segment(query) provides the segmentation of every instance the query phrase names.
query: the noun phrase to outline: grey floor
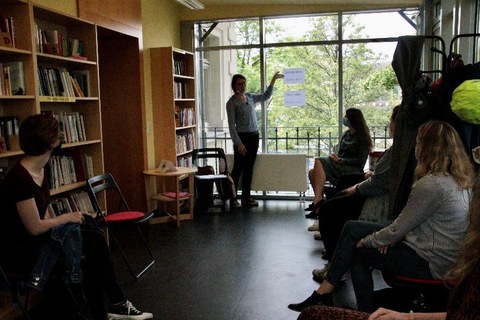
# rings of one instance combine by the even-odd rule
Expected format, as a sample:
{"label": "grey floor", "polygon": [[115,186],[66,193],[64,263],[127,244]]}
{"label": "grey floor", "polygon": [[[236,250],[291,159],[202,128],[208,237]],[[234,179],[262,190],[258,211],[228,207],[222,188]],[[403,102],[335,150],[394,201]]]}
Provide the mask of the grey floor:
{"label": "grey floor", "polygon": [[[319,285],[311,279],[311,269],[323,267],[325,261],[320,258],[324,243],[313,239],[313,234],[306,229],[314,221],[304,218],[304,203],[297,200],[261,200],[259,207],[247,210],[239,209],[223,213],[216,209],[206,213],[198,213],[194,220],[183,222],[178,230],[173,224],[150,225],[146,231],[156,258],[155,266],[138,280],[134,281],[127,271],[122,261],[118,261],[118,275],[129,299],[140,309],[152,312],[156,319],[296,319],[299,314],[286,308],[289,303],[300,302],[311,294]],[[345,285],[338,290],[334,296],[336,304],[349,307],[356,307],[349,280]],[[377,278],[379,287],[385,286],[383,282]]]}

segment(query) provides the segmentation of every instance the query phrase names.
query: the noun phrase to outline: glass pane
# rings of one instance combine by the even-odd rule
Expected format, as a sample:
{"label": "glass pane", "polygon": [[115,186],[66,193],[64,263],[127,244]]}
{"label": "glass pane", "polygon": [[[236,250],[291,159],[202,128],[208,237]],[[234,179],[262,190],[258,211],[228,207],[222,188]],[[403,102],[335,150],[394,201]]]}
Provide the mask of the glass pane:
{"label": "glass pane", "polygon": [[259,44],[259,19],[251,19],[253,20],[232,21],[209,23],[202,23],[198,24],[201,35],[200,38],[204,37],[204,35],[208,34],[202,43],[202,47],[207,48],[213,46],[224,45],[244,45]]}
{"label": "glass pane", "polygon": [[[343,31],[344,39],[376,38],[395,37],[403,35],[415,35],[416,31],[414,27],[407,22],[398,12],[382,12],[380,13],[369,13],[347,14],[343,15]],[[418,12],[416,11],[405,12],[406,16],[415,21],[415,17]]]}
{"label": "glass pane", "polygon": [[337,15],[330,15],[326,16],[295,17],[283,18],[265,19],[265,38],[266,43],[301,42],[306,41],[319,41],[334,40],[338,39],[338,20]]}
{"label": "glass pane", "polygon": [[392,58],[396,43],[369,43],[367,44],[353,44],[344,46],[343,86],[344,90],[343,95],[343,99],[344,109],[353,107],[361,109],[372,134],[374,141],[375,148],[379,148],[383,149],[391,145],[391,140],[388,135],[388,128],[389,120],[392,108],[401,102],[401,91],[396,77],[391,65]]}
{"label": "glass pane", "polygon": [[[273,98],[267,109],[267,129],[268,137],[267,152],[297,152],[306,153],[312,156],[327,156],[338,142],[338,47],[334,45],[325,45],[322,46],[284,47],[269,50],[267,54],[267,74],[270,78],[275,71],[281,71],[285,68],[301,68],[305,70],[305,84],[285,84],[281,81],[277,81]],[[306,105],[297,107],[285,107],[283,93],[289,91],[296,91],[301,90],[305,92],[306,100]]]}
{"label": "glass pane", "polygon": [[[242,49],[236,50],[208,51],[208,59],[203,64],[203,74],[201,94],[204,105],[203,114],[204,126],[201,131],[200,138],[201,142],[200,145],[207,147],[222,147],[228,153],[233,153],[233,149],[228,128],[228,122],[226,110],[226,104],[228,100],[233,94],[231,87],[231,79],[234,74],[239,73],[243,74],[247,79],[247,91],[256,92],[260,90],[260,74],[259,49]],[[260,125],[261,110],[260,106],[257,106],[257,117]]]}

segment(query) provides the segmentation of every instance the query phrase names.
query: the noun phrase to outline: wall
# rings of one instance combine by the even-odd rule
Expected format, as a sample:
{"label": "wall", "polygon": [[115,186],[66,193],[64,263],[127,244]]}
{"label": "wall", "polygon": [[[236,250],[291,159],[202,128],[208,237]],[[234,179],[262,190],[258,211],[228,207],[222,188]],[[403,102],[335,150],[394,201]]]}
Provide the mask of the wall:
{"label": "wall", "polygon": [[145,102],[147,137],[147,160],[149,169],[158,165],[154,161],[153,124],[152,99],[151,87],[150,58],[147,48],[171,46],[181,48],[180,43],[180,24],[179,5],[173,0],[142,0],[143,47],[145,92]]}

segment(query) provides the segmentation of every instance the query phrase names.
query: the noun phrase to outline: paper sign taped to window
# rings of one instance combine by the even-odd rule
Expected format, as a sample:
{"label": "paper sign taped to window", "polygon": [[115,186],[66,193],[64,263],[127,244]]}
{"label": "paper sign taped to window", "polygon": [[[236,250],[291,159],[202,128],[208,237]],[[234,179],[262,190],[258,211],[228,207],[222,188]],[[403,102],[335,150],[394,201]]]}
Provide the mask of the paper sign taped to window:
{"label": "paper sign taped to window", "polygon": [[283,80],[284,84],[301,84],[305,83],[305,69],[303,68],[285,68],[283,74],[284,72],[284,78]]}
{"label": "paper sign taped to window", "polygon": [[290,91],[284,92],[284,105],[288,107],[293,106],[305,106],[306,102],[306,97],[304,89],[299,91]]}

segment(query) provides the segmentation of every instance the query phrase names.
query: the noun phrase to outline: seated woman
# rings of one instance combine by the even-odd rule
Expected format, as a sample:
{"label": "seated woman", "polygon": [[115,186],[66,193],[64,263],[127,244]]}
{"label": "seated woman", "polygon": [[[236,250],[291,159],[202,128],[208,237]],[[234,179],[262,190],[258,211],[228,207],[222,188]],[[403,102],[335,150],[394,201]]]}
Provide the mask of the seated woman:
{"label": "seated woman", "polygon": [[[47,218],[47,209],[50,200],[48,163],[52,154],[61,148],[61,142],[59,138],[59,124],[53,117],[44,115],[32,115],[22,122],[19,133],[20,145],[25,154],[8,172],[3,182],[6,192],[2,206],[2,232],[1,246],[9,250],[2,250],[2,263],[13,271],[22,271],[35,270],[41,272],[33,274],[29,285],[34,288],[42,289],[41,283],[47,280],[50,261],[44,254],[53,252],[44,244],[49,244],[51,248],[55,248],[55,242],[49,241],[52,239],[64,241],[66,236],[72,245],[70,249],[62,248],[63,252],[64,266],[74,265],[79,261],[66,261],[78,257],[79,252],[71,252],[67,250],[82,250],[85,257],[81,274],[74,273],[69,281],[76,284],[83,278],[83,286],[75,287],[82,290],[85,286],[88,307],[81,311],[84,319],[104,320],[109,319],[153,319],[152,313],[138,311],[125,297],[117,281],[109,249],[102,232],[92,219],[78,211]],[[59,229],[63,232],[63,240],[57,238]],[[108,312],[105,303],[105,297],[109,301]],[[38,264],[38,257],[43,263]],[[39,269],[43,266],[47,271]],[[90,221],[87,225],[84,220]],[[82,300],[81,295],[76,296]]]}
{"label": "seated woman", "polygon": [[305,301],[287,306],[292,310],[301,311],[309,306],[318,304],[333,305],[332,293],[344,274],[350,269],[353,284],[359,310],[373,312],[373,281],[371,270],[373,268],[399,275],[428,279],[443,279],[447,271],[451,268],[457,257],[467,226],[467,219],[474,174],[473,166],[466,153],[459,135],[451,125],[440,121],[431,121],[419,127],[415,151],[417,163],[415,171],[415,182],[406,205],[397,218],[387,227],[381,224],[363,221],[348,221],[343,229],[328,272],[325,279],[317,290]]}
{"label": "seated woman", "polygon": [[299,315],[298,320],[335,320],[339,319],[350,320],[409,320],[413,319],[418,320],[443,320],[447,319],[456,320],[469,320],[480,319],[480,310],[478,306],[480,302],[479,282],[480,274],[480,228],[480,177],[477,178],[470,206],[469,224],[467,233],[464,238],[461,252],[452,269],[446,274],[445,279],[452,287],[450,298],[446,312],[430,313],[402,313],[391,310],[380,308],[371,314],[354,310],[320,306],[311,307],[306,309]]}
{"label": "seated woman", "polygon": [[[349,220],[363,220],[387,224],[396,218],[388,216],[389,212],[389,207],[388,182],[390,169],[391,147],[384,152],[382,156],[378,161],[373,174],[366,173],[366,180],[342,190],[338,195],[331,199],[326,201],[320,208],[319,213],[319,225],[326,252],[327,261],[330,261],[334,252],[344,224]],[[390,137],[394,135],[394,122],[400,106],[396,106],[392,111],[389,124]],[[313,272],[314,279],[321,282],[326,269],[315,269]]]}
{"label": "seated woman", "polygon": [[307,209],[314,211],[320,206],[323,201],[324,185],[327,180],[336,185],[341,175],[349,173],[362,173],[366,161],[369,153],[372,147],[372,142],[370,134],[361,110],[354,108],[348,108],[342,123],[349,128],[343,135],[340,142],[338,153],[331,154],[327,157],[320,157],[315,160],[314,167],[309,173],[309,177],[314,191],[314,199],[313,204]]}

